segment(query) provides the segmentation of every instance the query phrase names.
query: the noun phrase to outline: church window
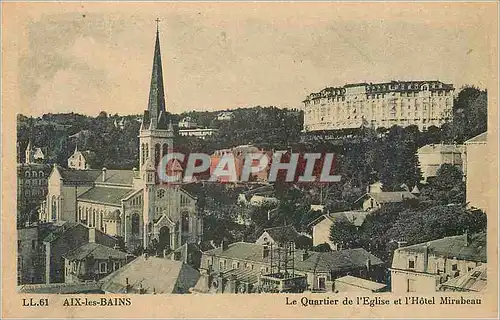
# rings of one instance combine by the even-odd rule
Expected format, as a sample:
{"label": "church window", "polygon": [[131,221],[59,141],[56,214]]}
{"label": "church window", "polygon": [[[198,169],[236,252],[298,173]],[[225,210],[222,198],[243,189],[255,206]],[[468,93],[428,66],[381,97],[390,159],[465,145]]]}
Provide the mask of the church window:
{"label": "church window", "polygon": [[103,215],[104,213],[102,209],[100,212],[99,218],[100,216],[100,225],[99,225],[101,230],[104,230],[103,217]]}
{"label": "church window", "polygon": [[37,172],[35,171],[32,172],[32,177],[35,178],[37,177]]}
{"label": "church window", "polygon": [[141,161],[142,159],[141,163],[144,164],[145,162],[145,146],[143,143],[141,146]]}
{"label": "church window", "polygon": [[162,149],[162,156],[165,156],[168,152],[168,146],[165,142],[165,144],[163,144]]}
{"label": "church window", "polygon": [[137,213],[134,213],[132,216],[132,224],[131,228],[132,234],[137,235],[139,234],[140,225],[139,216]]}
{"label": "church window", "polygon": [[160,144],[156,144],[155,147],[155,166],[159,166],[158,165],[160,162],[160,155],[161,149],[160,151],[161,147]]}
{"label": "church window", "polygon": [[25,173],[25,177],[30,178],[30,171],[26,171]]}
{"label": "church window", "polygon": [[189,216],[187,212],[183,212],[185,213],[182,213],[182,232],[189,232]]}
{"label": "church window", "polygon": [[145,145],[146,159],[149,159],[149,145],[146,143]]}
{"label": "church window", "polygon": [[95,227],[96,225],[96,209],[93,209],[92,218],[92,223],[91,227]]}
{"label": "church window", "polygon": [[85,219],[85,224],[88,225],[89,221],[89,208],[86,208]]}
{"label": "church window", "polygon": [[162,198],[164,198],[165,194],[165,190],[163,189],[159,189],[157,193],[157,197],[161,199]]}
{"label": "church window", "polygon": [[57,201],[55,196],[53,196],[52,199],[52,207],[51,218],[53,221],[56,220],[57,216]]}

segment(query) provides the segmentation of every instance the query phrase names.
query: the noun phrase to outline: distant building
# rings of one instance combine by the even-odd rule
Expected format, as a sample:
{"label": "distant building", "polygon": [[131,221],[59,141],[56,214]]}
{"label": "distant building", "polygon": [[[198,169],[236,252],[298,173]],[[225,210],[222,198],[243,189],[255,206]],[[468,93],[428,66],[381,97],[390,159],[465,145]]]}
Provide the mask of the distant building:
{"label": "distant building", "polygon": [[196,121],[189,116],[187,116],[183,118],[182,118],[180,122],[179,120],[178,127],[184,129],[190,129],[198,127]]}
{"label": "distant building", "polygon": [[[489,158],[489,153],[487,141],[487,131],[475,137],[470,139],[465,142],[465,155],[464,170],[466,185],[466,201],[470,207],[485,210],[487,209],[489,197],[487,195],[489,192],[488,184],[489,174],[487,170],[489,161],[496,161],[496,159]],[[495,190],[492,196],[497,197]]]}
{"label": "distant building", "polygon": [[304,131],[333,130],[366,127],[378,128],[382,127],[389,128],[395,125],[403,127],[414,125],[418,126],[420,130],[425,130],[431,126],[439,126],[452,119],[453,94],[454,88],[452,84],[446,84],[440,81],[393,81],[381,83],[365,83],[347,84],[342,87],[328,87],[319,92],[308,95],[304,101]]}
{"label": "distant building", "polygon": [[216,119],[216,120],[221,121],[227,121],[232,120],[234,116],[233,112],[228,111],[224,111],[217,114]]}
{"label": "distant building", "polygon": [[128,120],[126,118],[122,117],[119,121],[116,117],[113,123],[116,129],[117,128],[121,130],[123,130],[128,123]]}
{"label": "distant building", "polygon": [[[383,278],[383,262],[362,248],[338,251],[324,252],[309,252],[298,248],[293,251],[294,262],[293,267],[294,273],[298,276],[305,276],[309,290],[322,291],[331,291],[334,279],[350,274],[366,279],[377,280]],[[279,255],[272,255],[269,247],[253,243],[239,242],[227,245],[223,242],[221,247],[203,252],[200,270],[206,269],[208,275],[213,277],[222,272],[224,274],[230,272],[236,275],[235,281],[245,282],[253,287],[257,287],[261,277],[273,274],[272,264],[277,265],[277,261],[272,262],[271,255],[276,260]],[[283,249],[276,249],[281,251],[283,257]]]}
{"label": "distant building", "polygon": [[90,158],[93,154],[94,153],[88,150],[84,151],[79,151],[77,146],[75,149],[73,153],[68,159],[68,168],[78,170],[86,170],[91,169],[89,161],[90,161]]}
{"label": "distant building", "polygon": [[271,245],[275,246],[282,247],[289,243],[295,243],[300,236],[296,229],[291,225],[288,226],[265,228],[261,235],[255,242],[256,244],[265,245]]}
{"label": "distant building", "polygon": [[397,293],[413,292],[422,293],[431,293],[437,291],[440,287],[440,285],[461,276],[466,275],[477,267],[482,265],[486,265],[487,259],[487,252],[486,233],[480,233],[472,235],[466,234],[462,235],[447,237],[424,243],[399,248],[395,250],[392,263],[391,274],[391,282],[392,292]]}
{"label": "distant building", "polygon": [[131,259],[134,257],[123,252],[95,242],[90,242],[70,251],[63,255],[65,262],[65,282],[67,283],[91,281],[97,281],[101,279],[112,272],[117,270],[123,266],[128,262],[127,259]]}
{"label": "distant building", "polygon": [[315,246],[326,243],[329,244],[332,250],[342,250],[342,244],[333,243],[330,239],[331,229],[332,225],[337,222],[345,222],[350,223],[359,228],[363,223],[365,219],[369,212],[363,211],[343,211],[345,212],[340,212],[324,214],[310,222],[308,226],[312,228],[312,232],[313,244]]}
{"label": "distant building", "polygon": [[52,168],[50,165],[44,164],[31,163],[29,164],[17,164],[17,212],[18,222],[23,224],[27,222],[33,223],[37,221],[37,217],[33,214],[37,212],[37,207],[44,201],[48,191],[48,178]]}
{"label": "distant building", "polygon": [[182,294],[189,293],[189,289],[195,286],[200,277],[200,273],[189,265],[180,261],[144,255],[142,255],[121,268],[102,279],[102,290],[106,293],[125,294],[123,293],[140,294]]}
{"label": "distant building", "polygon": [[406,191],[386,192],[375,192],[367,193],[355,201],[356,204],[360,205],[362,209],[366,211],[370,211],[375,210],[380,208],[386,204],[393,203],[399,203],[407,200],[414,199],[418,199],[415,195],[410,192]]}
{"label": "distant building", "polygon": [[89,228],[80,223],[66,222],[43,239],[45,260],[45,283],[56,283],[65,282],[65,266],[66,262],[64,256],[69,252],[88,243],[95,243],[104,245],[111,248],[116,247],[119,243],[118,239],[105,234],[94,228]]}
{"label": "distant building", "polygon": [[219,131],[217,129],[205,128],[194,128],[192,129],[180,129],[179,131],[179,135],[183,136],[200,138],[201,139],[205,139],[205,138],[213,135]]}
{"label": "distant building", "polygon": [[334,285],[334,291],[337,293],[368,293],[366,294],[372,293],[381,292],[386,291],[387,285],[380,283],[360,278],[348,275],[343,277],[336,279]]}
{"label": "distant building", "polygon": [[443,164],[451,164],[461,171],[463,171],[464,146],[462,145],[429,144],[422,147],[417,150],[417,154],[422,174],[422,178],[424,182],[427,182],[428,178],[432,178],[436,176],[439,169]]}
{"label": "distant building", "polygon": [[32,146],[31,140],[29,140],[28,144],[25,150],[25,163],[28,164],[44,162],[42,161],[45,160],[45,155],[41,148]]}

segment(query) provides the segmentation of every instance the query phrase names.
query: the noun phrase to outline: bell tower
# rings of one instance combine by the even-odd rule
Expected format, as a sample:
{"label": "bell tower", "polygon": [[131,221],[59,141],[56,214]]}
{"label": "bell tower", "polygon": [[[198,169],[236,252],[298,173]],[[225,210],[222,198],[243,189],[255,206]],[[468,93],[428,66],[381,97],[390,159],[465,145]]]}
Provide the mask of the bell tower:
{"label": "bell tower", "polygon": [[143,184],[146,184],[146,164],[149,159],[156,169],[161,161],[162,157],[173,149],[173,143],[174,133],[171,121],[167,119],[164,91],[162,66],[158,24],[160,20],[156,19],[157,24],[156,37],[150,86],[149,94],[148,109],[144,111],[139,134],[139,170]]}

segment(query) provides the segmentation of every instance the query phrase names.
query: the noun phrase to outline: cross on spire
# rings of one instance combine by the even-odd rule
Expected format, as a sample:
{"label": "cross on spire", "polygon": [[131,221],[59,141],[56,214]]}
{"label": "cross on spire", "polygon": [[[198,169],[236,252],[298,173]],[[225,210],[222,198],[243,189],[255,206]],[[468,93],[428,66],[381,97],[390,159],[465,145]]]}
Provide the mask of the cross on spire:
{"label": "cross on spire", "polygon": [[158,18],[154,21],[156,21],[157,27],[157,32],[159,32],[159,22],[162,21]]}

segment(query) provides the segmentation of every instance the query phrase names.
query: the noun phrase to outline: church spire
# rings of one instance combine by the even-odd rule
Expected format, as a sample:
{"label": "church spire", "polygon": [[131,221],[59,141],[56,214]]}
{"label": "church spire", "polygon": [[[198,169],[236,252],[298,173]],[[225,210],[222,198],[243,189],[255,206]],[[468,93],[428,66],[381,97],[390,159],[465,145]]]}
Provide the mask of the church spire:
{"label": "church spire", "polygon": [[165,111],[165,102],[164,91],[163,78],[161,56],[159,36],[159,29],[158,24],[160,20],[156,19],[157,24],[156,37],[156,41],[155,45],[153,63],[148,106],[149,116],[153,121],[157,121],[161,111]]}

